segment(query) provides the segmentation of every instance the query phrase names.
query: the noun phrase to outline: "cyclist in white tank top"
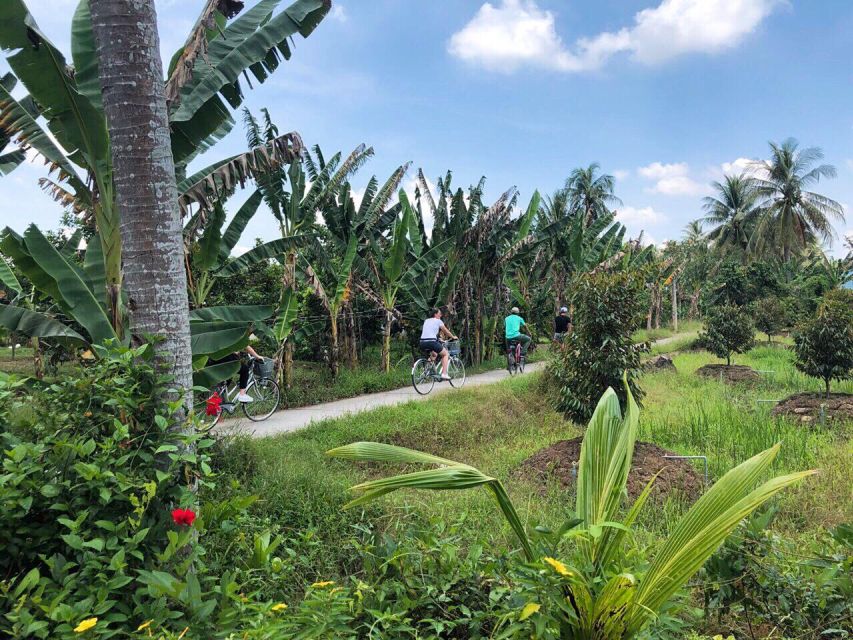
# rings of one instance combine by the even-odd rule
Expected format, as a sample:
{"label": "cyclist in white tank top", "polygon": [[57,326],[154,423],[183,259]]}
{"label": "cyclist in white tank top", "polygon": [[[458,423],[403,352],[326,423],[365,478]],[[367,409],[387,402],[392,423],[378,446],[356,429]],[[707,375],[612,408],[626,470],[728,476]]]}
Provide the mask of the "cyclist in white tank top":
{"label": "cyclist in white tank top", "polygon": [[432,351],[436,352],[441,358],[442,362],[442,380],[451,380],[448,374],[449,358],[449,353],[440,340],[440,337],[445,336],[449,339],[454,340],[458,339],[446,326],[441,319],[442,313],[441,308],[435,308],[432,316],[424,321],[420,341],[420,348],[428,353]]}

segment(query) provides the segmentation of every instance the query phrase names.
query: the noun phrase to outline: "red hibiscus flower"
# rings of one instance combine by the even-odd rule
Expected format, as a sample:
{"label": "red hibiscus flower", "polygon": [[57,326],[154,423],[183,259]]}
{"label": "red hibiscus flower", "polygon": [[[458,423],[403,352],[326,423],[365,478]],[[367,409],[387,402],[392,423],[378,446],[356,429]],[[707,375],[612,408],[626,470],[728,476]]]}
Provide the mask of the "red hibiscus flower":
{"label": "red hibiscus flower", "polygon": [[183,526],[191,526],[196,518],[196,514],[190,509],[182,509],[175,509],[171,512],[172,518],[175,524]]}
{"label": "red hibiscus flower", "polygon": [[206,414],[209,416],[215,416],[220,414],[221,410],[222,399],[218,392],[214,392],[214,394],[207,399],[206,406]]}

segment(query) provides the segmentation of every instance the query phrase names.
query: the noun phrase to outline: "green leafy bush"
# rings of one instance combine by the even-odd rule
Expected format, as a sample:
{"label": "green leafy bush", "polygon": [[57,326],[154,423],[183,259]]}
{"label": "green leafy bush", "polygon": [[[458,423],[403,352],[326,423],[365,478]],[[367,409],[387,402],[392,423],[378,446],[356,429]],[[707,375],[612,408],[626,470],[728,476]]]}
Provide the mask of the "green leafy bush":
{"label": "green leafy bush", "polygon": [[718,357],[726,359],[727,365],[731,365],[731,357],[733,353],[743,353],[749,350],[754,345],[754,328],[751,317],[746,309],[732,305],[721,305],[710,310],[706,316],[704,330],[698,338],[704,346]]}
{"label": "green leafy bush", "polygon": [[840,290],[827,295],[816,316],[798,327],[794,337],[795,344],[794,349],[796,356],[795,367],[807,375],[818,378],[824,381],[827,397],[829,396],[831,380],[844,380],[853,374],[853,291]]}
{"label": "green leafy bush", "polygon": [[816,535],[814,539],[795,543],[787,541],[768,529],[777,512],[771,509],[744,522],[737,531],[709,560],[703,569],[702,581],[707,622],[718,627],[725,624],[739,628],[738,637],[747,637],[749,625],[766,623],[781,630],[783,636],[810,638],[846,638],[853,633],[853,527],[846,524]]}
{"label": "green leafy bush", "polygon": [[634,344],[632,336],[639,327],[643,316],[643,283],[637,274],[624,273],[607,273],[589,274],[579,278],[573,300],[575,311],[574,331],[569,333],[548,368],[549,382],[558,388],[557,408],[573,420],[584,422],[590,418],[602,394],[609,388],[616,389],[623,407],[626,401],[626,392],[621,380],[626,371],[631,392],[638,401],[645,395],[637,383],[641,372],[641,355],[649,349],[646,343]]}
{"label": "green leafy bush", "polygon": [[752,312],[756,328],[767,335],[768,342],[772,342],[772,336],[777,334],[788,325],[788,315],[787,310],[779,298],[774,296],[770,296],[761,299],[755,302],[752,307]]}
{"label": "green leafy bush", "polygon": [[172,428],[179,404],[165,400],[169,380],[155,370],[151,348],[99,348],[99,359],[78,377],[70,377],[33,391],[11,378],[0,378],[0,446],[3,470],[0,479],[0,549],[0,634],[7,637],[58,638],[78,636],[74,629],[85,629],[89,637],[125,636],[144,623],[163,629],[191,624],[202,630],[224,624],[242,606],[232,574],[210,575],[204,562],[205,550],[198,540],[207,523],[214,523],[218,514],[243,506],[233,503],[202,509],[196,516],[194,488],[206,489],[209,470],[205,449],[213,442]]}

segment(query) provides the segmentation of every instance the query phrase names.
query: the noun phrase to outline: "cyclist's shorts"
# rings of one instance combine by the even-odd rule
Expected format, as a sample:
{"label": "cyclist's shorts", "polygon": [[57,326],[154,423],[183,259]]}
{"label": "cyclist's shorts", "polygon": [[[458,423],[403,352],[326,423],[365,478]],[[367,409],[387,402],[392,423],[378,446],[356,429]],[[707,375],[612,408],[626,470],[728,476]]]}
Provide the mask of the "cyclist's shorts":
{"label": "cyclist's shorts", "polygon": [[422,351],[428,352],[433,351],[439,354],[444,348],[442,342],[437,339],[431,340],[428,339],[420,341],[420,347]]}

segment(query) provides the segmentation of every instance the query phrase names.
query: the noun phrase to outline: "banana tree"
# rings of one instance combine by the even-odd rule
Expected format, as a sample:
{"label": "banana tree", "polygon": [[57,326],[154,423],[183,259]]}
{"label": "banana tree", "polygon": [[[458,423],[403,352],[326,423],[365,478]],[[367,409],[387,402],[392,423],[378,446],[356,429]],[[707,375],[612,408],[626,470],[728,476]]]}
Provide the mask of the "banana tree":
{"label": "banana tree", "polygon": [[371,240],[371,250],[366,260],[367,267],[364,273],[369,284],[361,290],[379,305],[384,315],[381,361],[381,368],[384,373],[390,371],[390,355],[391,331],[394,321],[403,318],[397,307],[397,302],[400,295],[406,292],[408,285],[417,281],[417,275],[428,271],[433,273],[441,268],[450,243],[447,241],[435,245],[426,251],[421,252],[420,239],[415,222],[415,214],[405,191],[401,189],[398,195],[401,213],[393,227],[389,238],[383,243],[383,237]]}
{"label": "banana tree", "polygon": [[[4,174],[25,159],[22,151],[32,149],[44,158],[49,168],[39,185],[64,207],[94,223],[98,233],[104,265],[104,282],[110,323],[115,334],[123,335],[121,300],[121,238],[112,180],[110,145],[101,99],[101,90],[88,0],[81,0],[72,18],[71,65],[37,24],[23,0],[5,0],[0,5],[0,49],[5,50],[12,73],[0,81],[0,141],[19,148],[0,156]],[[235,125],[229,109],[239,107],[243,99],[239,75],[251,72],[260,83],[279,65],[280,57],[291,57],[290,38],[298,33],[307,38],[327,13],[331,4],[328,0],[298,0],[284,10],[275,13],[282,0],[262,0],[241,16],[229,22],[242,7],[242,3],[209,0],[183,48],[173,58],[167,81],[171,141],[183,208],[196,201],[206,207],[224,192],[277,164],[289,162],[301,153],[301,141],[297,134],[285,134],[263,148],[216,162],[190,178],[182,180],[188,163],[223,137]],[[29,93],[20,99],[13,98],[12,90],[19,79]]]}
{"label": "banana tree", "polygon": [[256,213],[262,200],[262,193],[256,189],[240,208],[226,227],[226,213],[223,199],[217,200],[202,227],[201,220],[201,210],[191,217],[184,229],[184,235],[188,292],[193,307],[203,307],[207,297],[229,260],[232,252],[247,224]]}
{"label": "banana tree", "polygon": [[[532,593],[535,606],[520,614],[505,635],[542,635],[544,628],[563,637],[584,640],[623,640],[637,636],[745,517],[786,487],[815,472],[809,471],[775,477],[762,482],[779,451],[778,444],[735,467],[710,488],[676,525],[640,579],[635,575],[623,551],[631,529],[651,493],[654,477],[619,521],[638,428],[639,410],[625,381],[628,402],[624,418],[616,392],[608,388],[599,402],[583,439],[578,470],[575,512],[557,532],[540,543],[529,532],[500,481],[467,464],[392,445],[364,441],[330,450],[328,455],[349,460],[430,466],[423,470],[365,482],[352,488],[361,494],[347,506],[358,506],[399,489],[456,490],[483,486],[491,492],[521,546],[525,560],[536,568]],[[566,563],[555,558],[564,548],[572,555]]]}
{"label": "banana tree", "polygon": [[[82,266],[78,265],[72,253],[56,248],[35,225],[31,225],[22,236],[7,228],[0,239],[0,250],[11,259],[16,268],[32,283],[35,289],[53,301],[61,315],[72,320],[76,326],[72,326],[49,313],[42,313],[16,304],[0,305],[0,324],[9,330],[32,337],[53,339],[84,347],[110,340],[129,340],[119,336],[110,322],[110,313],[103,284],[105,274],[100,242],[93,237],[86,250]],[[239,349],[247,344],[252,325],[271,317],[273,309],[268,306],[202,308],[191,313],[191,339],[196,382],[206,384],[217,381],[211,378],[217,370],[205,371],[208,360]]]}

